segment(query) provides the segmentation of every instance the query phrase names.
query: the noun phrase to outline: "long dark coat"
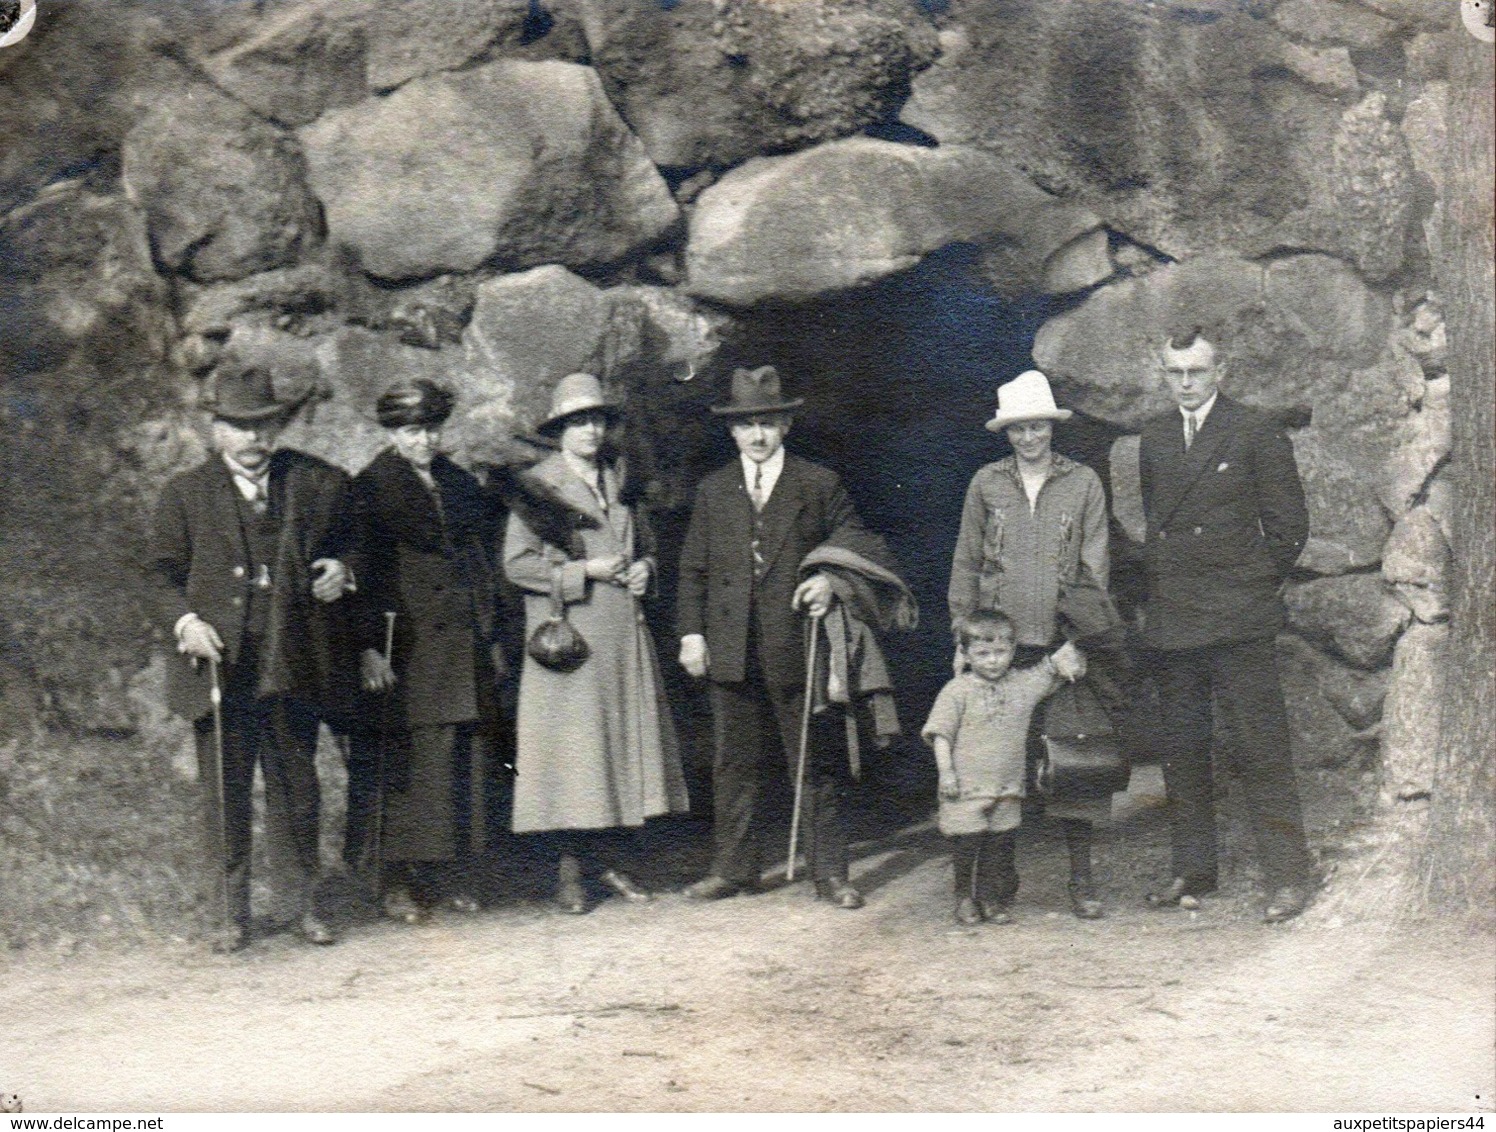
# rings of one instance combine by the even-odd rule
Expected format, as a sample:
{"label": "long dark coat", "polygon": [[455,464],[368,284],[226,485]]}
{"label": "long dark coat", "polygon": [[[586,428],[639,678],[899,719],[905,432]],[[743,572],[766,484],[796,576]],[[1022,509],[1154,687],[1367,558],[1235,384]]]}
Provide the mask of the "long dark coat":
{"label": "long dark coat", "polygon": [[1187,453],[1184,446],[1182,418],[1176,409],[1145,423],[1140,446],[1141,489],[1148,531],[1143,555],[1149,590],[1143,612],[1143,643],[1159,650],[1176,650],[1272,637],[1285,620],[1278,590],[1303,549],[1308,532],[1307,512],[1291,444],[1274,422],[1263,412],[1220,395]]}
{"label": "long dark coat", "polygon": [[752,505],[739,458],[706,477],[699,486],[682,551],[678,593],[678,631],[681,636],[703,634],[708,646],[711,680],[732,684],[745,679],[751,605],[757,645],[766,683],[781,686],[801,685],[806,678],[802,620],[790,604],[801,577],[800,564],[809,552],[829,540],[856,536],[862,545],[877,546],[876,559],[888,558],[879,538],[863,526],[836,473],[787,453],[783,470],[760,517],[762,526],[761,552],[767,564],[753,603]]}
{"label": "long dark coat", "polygon": [[[304,452],[280,448],[271,457],[268,485],[269,514],[282,518],[278,545],[270,570],[272,583],[267,633],[259,648],[259,696],[294,695],[336,722],[350,708],[356,686],[356,665],[347,597],[327,604],[313,598],[311,563],[320,558],[339,558],[359,573],[356,548],[348,521],[349,477],[344,471]],[[169,636],[181,616],[191,611],[213,626],[223,640],[227,665],[238,662],[255,568],[237,516],[239,495],[226,463],[216,454],[199,466],[173,477],[165,486],[156,510],[147,553],[148,582],[154,590],[160,623]],[[211,712],[209,668],[173,651],[168,668],[168,707],[191,722]]]}
{"label": "long dark coat", "polygon": [[439,454],[430,467],[441,501],[424,485],[408,461],[391,448],[378,455],[353,481],[354,523],[362,550],[357,607],[360,611],[360,646],[383,652],[387,611],[396,614],[392,663],[398,680],[392,694],[400,704],[403,725],[411,728],[494,719],[498,620],[495,585],[496,518],[473,475]]}

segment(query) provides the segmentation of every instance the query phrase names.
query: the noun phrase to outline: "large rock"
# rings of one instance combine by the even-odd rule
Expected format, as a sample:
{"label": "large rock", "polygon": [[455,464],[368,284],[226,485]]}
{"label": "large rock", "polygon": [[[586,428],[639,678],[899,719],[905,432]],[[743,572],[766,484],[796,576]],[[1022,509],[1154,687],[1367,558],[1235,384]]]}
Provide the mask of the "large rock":
{"label": "large rock", "polygon": [[1449,394],[1450,378],[1444,377],[1427,382],[1420,411],[1399,422],[1393,433],[1393,441],[1384,457],[1383,471],[1379,485],[1379,494],[1384,507],[1393,517],[1402,516],[1423,492],[1430,477],[1450,454],[1452,439]]}
{"label": "large rock", "polygon": [[1443,81],[1424,82],[1418,97],[1410,102],[1403,116],[1400,127],[1415,169],[1435,189],[1427,216],[1421,222],[1431,261],[1438,262],[1441,249],[1444,211],[1443,192],[1445,177],[1445,158],[1448,134],[1447,127],[1449,84]]}
{"label": "large rock", "polygon": [[1425,505],[1413,507],[1398,520],[1385,547],[1382,564],[1382,577],[1390,584],[1420,622],[1430,623],[1446,620],[1449,613],[1448,577],[1450,565],[1450,548],[1434,511]]}
{"label": "large rock", "polygon": [[326,209],[330,237],[350,247],[368,272],[390,280],[472,269],[492,259],[511,269],[552,262],[578,267],[610,264],[658,238],[678,217],[678,209],[644,151],[607,102],[592,69],[563,63],[502,61],[473,69],[414,80],[387,97],[332,111],[301,131],[315,188]]}
{"label": "large rock", "polygon": [[296,314],[309,315],[324,312],[337,306],[347,286],[338,275],[319,264],[309,263],[262,273],[240,280],[190,291],[181,320],[183,329],[189,333],[213,337],[226,337],[236,324],[247,316],[263,313],[269,320],[279,322],[286,316]]}
{"label": "large rock", "polygon": [[1378,502],[1372,469],[1364,468],[1346,458],[1347,448],[1335,444],[1318,426],[1290,433],[1298,470],[1304,487],[1310,522],[1310,538],[1299,560],[1300,567],[1325,575],[1342,574],[1379,563],[1391,524]]}
{"label": "large rock", "polygon": [[1279,674],[1289,719],[1291,740],[1296,766],[1316,768],[1350,766],[1359,768],[1373,760],[1377,747],[1376,736],[1352,726],[1330,700],[1321,684],[1321,671],[1335,664],[1293,634],[1283,634],[1278,639],[1277,657]]}
{"label": "large rock", "polygon": [[1368,7],[1350,0],[1285,0],[1273,13],[1273,21],[1287,33],[1297,39],[1316,44],[1338,44],[1361,49],[1374,47],[1393,37],[1398,25]]}
{"label": "large rock", "polygon": [[1384,797],[1388,800],[1412,800],[1430,795],[1441,740],[1440,713],[1444,688],[1444,669],[1449,630],[1448,624],[1431,625],[1414,623],[1397,643],[1384,711],[1382,770]]}
{"label": "large rock", "polygon": [[422,75],[459,68],[479,56],[541,60],[581,61],[588,52],[580,24],[559,6],[526,0],[486,0],[482,3],[454,3],[450,0],[377,0],[365,18],[367,82],[372,89],[389,90]]}
{"label": "large rock", "polygon": [[[1258,6],[1205,0],[1186,7],[1119,0],[1059,4],[1036,0],[952,0],[944,17],[939,60],[916,77],[901,119],[946,144],[970,144],[989,150],[1023,168],[1040,186],[1099,213],[1110,227],[1175,259],[1227,249],[1252,257],[1288,248],[1316,248],[1344,257],[1381,279],[1402,263],[1408,192],[1406,154],[1381,102],[1346,107],[1341,101],[1357,81],[1342,48],[1382,42],[1395,26],[1372,11],[1351,22],[1319,17],[1320,0],[1296,0],[1286,16],[1294,35],[1265,19]],[[1349,42],[1336,35],[1352,25],[1365,25]]]}
{"label": "large rock", "polygon": [[[1264,278],[1265,317],[1285,339],[1298,338],[1307,352],[1352,363],[1367,364],[1374,362],[1382,350],[1391,325],[1391,307],[1383,297],[1372,291],[1352,269],[1339,259],[1321,254],[1302,254],[1274,260],[1267,265]],[[1299,344],[1284,345],[1291,350]]]}
{"label": "large rock", "polygon": [[656,5],[624,0],[581,0],[581,11],[595,65],[611,98],[660,166],[686,168],[731,166],[751,156],[787,150],[854,133],[885,118],[905,97],[911,75],[935,58],[937,34],[927,20],[909,0],[804,0],[793,4],[748,0],[728,5],[701,0]]}
{"label": "large rock", "polygon": [[302,156],[293,138],[204,84],[163,95],[124,140],[122,180],[131,201],[144,210],[156,256],[166,266],[202,281],[234,279],[292,263],[319,239],[320,227],[317,205],[306,186]]}
{"label": "large rock", "polygon": [[790,156],[755,159],[728,174],[701,194],[692,215],[686,261],[690,292],[737,306],[769,299],[801,300],[876,280],[914,265],[924,254],[957,241],[1011,245],[1009,271],[1037,284],[1051,256],[1097,224],[1093,214],[1063,204],[1038,189],[1012,167],[978,151],[960,147],[925,149],[865,137],[831,142]]}
{"label": "large rock", "polygon": [[1409,611],[1387,588],[1378,574],[1355,574],[1321,579],[1287,587],[1284,597],[1290,627],[1308,640],[1329,649],[1357,668],[1369,671],[1383,666],[1390,656],[1395,641],[1410,619]]}
{"label": "large rock", "polygon": [[1111,506],[1112,516],[1135,543],[1142,544],[1146,537],[1146,519],[1141,496],[1140,469],[1140,436],[1127,435],[1117,438],[1110,451],[1109,465],[1111,485]]}

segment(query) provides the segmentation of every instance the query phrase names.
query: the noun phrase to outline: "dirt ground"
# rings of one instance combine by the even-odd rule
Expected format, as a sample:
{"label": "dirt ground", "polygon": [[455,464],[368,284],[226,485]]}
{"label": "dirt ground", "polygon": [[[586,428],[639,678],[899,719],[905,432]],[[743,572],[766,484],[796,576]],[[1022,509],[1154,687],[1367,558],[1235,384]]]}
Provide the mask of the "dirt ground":
{"label": "dirt ground", "polygon": [[222,958],[187,940],[121,951],[15,952],[3,957],[6,1005],[0,1025],[0,1092],[18,1092],[28,1111],[489,1110],[1490,1111],[1496,1090],[1496,945],[1490,937],[1428,927],[1371,931],[1318,908],[1294,925],[1263,927],[1250,883],[1236,879],[1198,913],[1148,911],[1139,901],[1138,877],[1163,862],[1161,820],[1146,812],[1100,837],[1097,852],[1109,918],[1081,923],[1064,910],[1062,840],[1038,826],[1020,842],[1023,883],[1014,926],[961,929],[950,920],[949,861],[929,824],[911,824],[859,845],[853,874],[870,896],[866,910],[846,913],[812,900],[801,883],[703,906],[668,892],[647,906],[606,900],[584,918],[556,914],[534,895],[505,896],[476,916],[439,915],[419,929],[364,919],[335,948],[313,949],[284,934],[262,937],[243,955]]}

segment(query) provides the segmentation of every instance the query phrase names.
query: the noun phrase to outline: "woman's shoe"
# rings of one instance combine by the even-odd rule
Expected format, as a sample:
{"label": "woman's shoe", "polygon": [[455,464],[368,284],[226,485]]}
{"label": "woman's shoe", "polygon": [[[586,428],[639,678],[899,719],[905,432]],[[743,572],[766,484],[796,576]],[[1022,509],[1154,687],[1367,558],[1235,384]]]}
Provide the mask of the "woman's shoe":
{"label": "woman's shoe", "polygon": [[954,918],[956,922],[964,926],[975,926],[981,924],[984,919],[981,909],[975,900],[969,897],[964,897],[958,901],[954,913]]}
{"label": "woman's shoe", "polygon": [[625,874],[613,869],[609,869],[600,874],[598,879],[605,885],[627,901],[637,903],[652,901],[652,894],[645,890],[640,888]]}
{"label": "woman's shoe", "polygon": [[584,914],[587,910],[586,897],[581,882],[581,873],[580,864],[574,856],[565,853],[560,859],[558,869],[558,886],[554,899],[554,903],[560,911],[569,914]]}
{"label": "woman's shoe", "polygon": [[382,906],[384,916],[410,925],[417,925],[425,922],[428,917],[427,911],[415,902],[408,888],[401,885],[389,888],[384,894]]}
{"label": "woman's shoe", "polygon": [[1103,918],[1105,914],[1103,906],[1090,882],[1071,880],[1068,885],[1068,890],[1072,912],[1079,918],[1088,920]]}
{"label": "woman's shoe", "polygon": [[1007,905],[989,902],[978,902],[984,920],[989,923],[1001,925],[1013,924],[1013,917],[1010,912]]}
{"label": "woman's shoe", "polygon": [[464,892],[460,892],[448,896],[445,903],[449,910],[463,914],[473,914],[482,910],[479,902],[470,895]]}

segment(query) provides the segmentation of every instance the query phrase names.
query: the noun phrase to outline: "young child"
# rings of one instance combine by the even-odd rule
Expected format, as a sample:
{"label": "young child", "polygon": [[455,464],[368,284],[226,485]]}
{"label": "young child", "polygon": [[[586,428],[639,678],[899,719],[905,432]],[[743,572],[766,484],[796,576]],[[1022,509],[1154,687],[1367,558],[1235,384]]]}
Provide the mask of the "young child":
{"label": "young child", "polygon": [[1070,642],[1029,669],[1009,670],[1016,650],[1013,622],[1001,612],[977,610],[957,622],[958,642],[971,670],[956,676],[940,691],[921,736],[932,746],[939,772],[939,830],[951,840],[955,870],[956,920],[965,925],[1012,922],[1008,908],[1019,886],[1014,857],[1014,841],[1024,789],[1026,740],[1034,708],[1064,681],[1084,676],[1086,660]]}

